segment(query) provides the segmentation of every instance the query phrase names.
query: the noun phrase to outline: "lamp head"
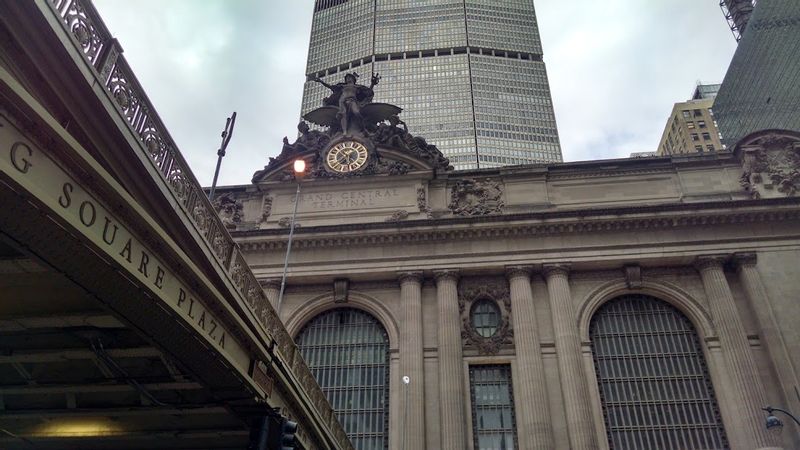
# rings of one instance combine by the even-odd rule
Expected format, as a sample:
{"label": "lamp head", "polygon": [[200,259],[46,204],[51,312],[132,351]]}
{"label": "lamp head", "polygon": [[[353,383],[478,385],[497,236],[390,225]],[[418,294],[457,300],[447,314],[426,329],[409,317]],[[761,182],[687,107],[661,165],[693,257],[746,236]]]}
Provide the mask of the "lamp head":
{"label": "lamp head", "polygon": [[306,167],[306,163],[304,159],[298,159],[294,161],[294,170],[296,177],[301,177],[305,172]]}
{"label": "lamp head", "polygon": [[779,433],[782,429],[783,425],[782,421],[773,414],[773,408],[769,407],[761,408],[768,413],[766,418],[765,425],[767,429]]}

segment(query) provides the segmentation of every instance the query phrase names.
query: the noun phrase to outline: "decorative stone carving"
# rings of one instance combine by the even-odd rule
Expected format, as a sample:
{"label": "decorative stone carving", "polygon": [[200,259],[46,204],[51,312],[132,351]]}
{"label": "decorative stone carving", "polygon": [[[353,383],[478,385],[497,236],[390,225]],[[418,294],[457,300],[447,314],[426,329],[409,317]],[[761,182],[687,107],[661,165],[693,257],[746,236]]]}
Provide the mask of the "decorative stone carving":
{"label": "decorative stone carving", "polygon": [[782,193],[786,196],[795,196],[800,188],[800,139],[776,133],[770,133],[756,139],[741,146],[743,171],[740,182],[743,188],[755,199],[765,196],[776,196],[769,191]]}
{"label": "decorative stone carving", "polygon": [[431,215],[431,209],[428,204],[427,200],[426,189],[423,187],[419,187],[417,190],[417,204],[419,211],[424,213],[430,217]]}
{"label": "decorative stone carving", "polygon": [[[511,302],[507,284],[504,279],[486,278],[475,278],[464,280],[459,287],[458,303],[462,321],[462,338],[466,347],[475,347],[481,354],[488,355],[497,354],[503,346],[513,344],[513,330],[511,326]],[[472,323],[471,316],[472,304],[482,300],[488,300],[496,303],[501,313],[501,317],[496,333],[489,337],[483,337],[476,331]]]}
{"label": "decorative stone carving", "polygon": [[289,144],[288,137],[283,137],[283,147],[281,152],[278,157],[269,159],[271,165],[275,161],[283,161],[308,150],[316,152],[322,150],[330,141],[330,136],[327,134],[318,130],[311,130],[306,121],[300,121],[297,127],[299,136],[293,144]]}
{"label": "decorative stone carving", "polygon": [[495,214],[501,214],[503,210],[504,204],[502,197],[503,192],[502,187],[498,182],[487,178],[483,180],[470,179],[460,180],[456,182],[451,191],[451,201],[448,206],[454,215],[465,216],[475,216]]}
{"label": "decorative stone carving", "polygon": [[235,229],[237,224],[242,221],[243,213],[243,206],[241,201],[234,199],[232,195],[228,194],[223,194],[215,199],[212,205],[222,221],[223,225],[227,228],[231,229]]}
{"label": "decorative stone carving", "polygon": [[[436,146],[428,144],[424,138],[413,136],[399,116],[402,109],[394,105],[373,102],[374,88],[380,78],[377,74],[373,76],[369,86],[357,84],[357,73],[347,73],[344,82],[330,84],[317,78],[311,79],[329,89],[331,94],[323,100],[323,106],[312,111],[303,116],[304,121],[298,125],[299,136],[293,144],[285,136],[281,153],[276,157],[269,159],[269,164],[262,170],[255,173],[253,177],[254,184],[266,179],[284,181],[294,180],[294,173],[286,168],[290,159],[304,158],[310,168],[306,176],[312,178],[338,178],[380,174],[403,175],[415,167],[404,158],[390,157],[381,154],[381,148],[390,149],[404,153],[437,170],[447,171],[453,169],[448,160]],[[348,140],[357,140],[369,149],[369,159],[364,167],[343,173],[326,170],[324,156],[330,146]],[[324,128],[323,131],[311,130],[306,121]]]}
{"label": "decorative stone carving", "polygon": [[339,303],[343,302],[347,302],[348,298],[349,288],[349,279],[345,278],[339,279],[334,279],[334,302]]}
{"label": "decorative stone carving", "polygon": [[641,267],[637,265],[626,265],[624,268],[627,287],[630,289],[640,289],[642,286],[642,280]]}
{"label": "decorative stone carving", "polygon": [[[408,164],[401,161],[388,160],[383,158],[376,154],[371,154],[364,168],[358,171],[344,173],[334,172],[326,169],[323,159],[318,157],[313,160],[313,166],[306,178],[321,178],[336,179],[383,174],[392,175],[402,175],[407,173],[413,168]],[[290,172],[286,172],[289,178],[294,180],[294,174]]]}
{"label": "decorative stone carving", "polygon": [[262,213],[259,219],[259,224],[264,223],[267,221],[271,213],[273,203],[274,199],[270,194],[265,194],[263,198],[262,205]]}
{"label": "decorative stone carving", "polygon": [[[284,228],[288,228],[292,225],[292,221],[291,217],[287,216],[286,217],[282,217],[278,222],[278,226]],[[294,227],[298,229],[301,225],[299,223],[295,223]]]}
{"label": "decorative stone carving", "polygon": [[405,219],[409,216],[408,212],[404,210],[398,210],[393,212],[390,216],[385,219],[386,222],[399,222]]}

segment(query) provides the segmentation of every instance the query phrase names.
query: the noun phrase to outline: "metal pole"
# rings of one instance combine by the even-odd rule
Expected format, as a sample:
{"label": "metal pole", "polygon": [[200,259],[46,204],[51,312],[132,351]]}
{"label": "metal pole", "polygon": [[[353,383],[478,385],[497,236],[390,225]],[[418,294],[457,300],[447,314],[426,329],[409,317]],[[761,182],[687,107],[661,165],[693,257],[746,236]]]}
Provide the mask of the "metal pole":
{"label": "metal pole", "polygon": [[291,250],[296,217],[298,205],[300,201],[300,182],[297,181],[296,195],[290,227],[290,230],[284,264],[279,296],[275,308],[276,312],[280,315],[280,310],[284,293],[289,259]]}
{"label": "metal pole", "polygon": [[405,436],[408,432],[407,427],[408,401],[408,395],[409,391],[408,386],[410,383],[410,377],[404,375],[402,379],[405,389],[404,414],[403,424],[401,434],[401,450],[405,450],[405,445],[406,441]]}
{"label": "metal pole", "polygon": [[234,111],[231,117],[227,118],[225,128],[221,134],[222,142],[217,154],[218,158],[211,188],[209,194],[209,201],[213,200],[217,182],[222,160],[226,153],[227,146],[232,136],[236,117],[236,112]]}

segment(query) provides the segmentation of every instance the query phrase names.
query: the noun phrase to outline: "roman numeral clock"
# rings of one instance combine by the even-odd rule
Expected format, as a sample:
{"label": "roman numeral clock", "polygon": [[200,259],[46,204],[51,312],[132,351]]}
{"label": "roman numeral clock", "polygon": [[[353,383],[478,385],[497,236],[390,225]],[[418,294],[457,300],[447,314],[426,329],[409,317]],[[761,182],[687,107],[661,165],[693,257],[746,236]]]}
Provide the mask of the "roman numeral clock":
{"label": "roman numeral clock", "polygon": [[330,147],[325,155],[325,161],[327,168],[334,172],[341,174],[347,174],[352,173],[364,168],[368,160],[369,154],[367,147],[363,144],[354,140],[344,140]]}

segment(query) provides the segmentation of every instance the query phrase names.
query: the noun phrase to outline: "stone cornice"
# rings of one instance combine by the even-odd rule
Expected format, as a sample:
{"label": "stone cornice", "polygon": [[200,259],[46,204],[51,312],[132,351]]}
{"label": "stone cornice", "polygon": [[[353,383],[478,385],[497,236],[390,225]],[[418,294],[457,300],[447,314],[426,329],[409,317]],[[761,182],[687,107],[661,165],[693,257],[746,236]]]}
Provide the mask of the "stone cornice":
{"label": "stone cornice", "polygon": [[[800,198],[789,197],[764,200],[751,200],[590,209],[511,214],[481,217],[418,220],[395,223],[388,226],[383,223],[359,223],[301,228],[296,230],[294,244],[298,248],[331,247],[357,245],[386,245],[417,242],[541,235],[596,232],[634,231],[793,220],[800,220]],[[233,233],[235,238],[243,251],[285,248],[287,230],[254,230]]]}

